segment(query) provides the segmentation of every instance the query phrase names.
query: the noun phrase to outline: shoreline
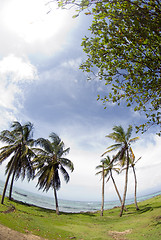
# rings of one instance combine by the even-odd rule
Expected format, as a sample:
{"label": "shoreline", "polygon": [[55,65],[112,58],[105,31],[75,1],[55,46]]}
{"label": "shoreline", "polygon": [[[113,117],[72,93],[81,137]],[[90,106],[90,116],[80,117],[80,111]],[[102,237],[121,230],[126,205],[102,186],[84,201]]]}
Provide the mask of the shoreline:
{"label": "shoreline", "polygon": [[[57,211],[55,209],[51,209],[49,208],[43,207],[33,204],[28,203],[12,198],[11,202],[12,201],[16,203],[30,207],[33,207],[43,209],[45,212],[45,210],[48,211],[55,211],[53,212]],[[99,210],[88,211],[90,210],[84,211],[75,212],[59,211],[61,215],[62,214],[85,214],[85,213],[89,214],[87,213],[92,214],[97,213],[101,211],[101,206]],[[144,200],[138,201],[138,203],[141,203],[147,200],[152,199],[158,196],[161,196],[161,193],[156,193],[156,195],[151,197]],[[119,208],[122,206],[115,206],[113,207],[108,209],[104,209],[104,211],[106,211]],[[130,206],[134,204],[135,203],[129,203],[131,204],[127,204],[126,206]],[[5,198],[9,201],[10,201],[8,197]],[[0,195],[1,197],[1,193]],[[146,196],[148,196],[147,194]]]}
{"label": "shoreline", "polygon": [[[67,200],[59,199],[59,211],[62,213],[71,213],[75,214],[80,213],[89,213],[87,212],[94,213],[100,211],[101,207],[101,202],[95,201],[91,201]],[[24,192],[23,191],[19,198],[18,195],[12,196],[13,201],[18,202],[16,203],[24,204],[29,207],[33,206],[34,207],[38,207],[42,209],[47,210],[55,211],[54,198],[52,200],[52,206],[50,201],[51,199],[50,197],[48,203],[48,197],[44,197],[42,194],[42,200],[41,198],[41,194],[39,199],[35,198],[37,199],[34,202],[34,197],[35,197],[33,193],[29,194],[31,192],[28,192],[28,195],[24,197]],[[104,210],[108,210],[111,209],[118,208],[122,205],[120,203],[117,199],[113,201],[105,201],[104,206]],[[148,199],[152,198],[156,196],[161,195],[161,191],[149,194],[145,194],[147,195],[137,197],[137,202],[139,203]],[[134,198],[129,198],[131,199],[126,199],[126,205],[129,205],[134,204]]]}

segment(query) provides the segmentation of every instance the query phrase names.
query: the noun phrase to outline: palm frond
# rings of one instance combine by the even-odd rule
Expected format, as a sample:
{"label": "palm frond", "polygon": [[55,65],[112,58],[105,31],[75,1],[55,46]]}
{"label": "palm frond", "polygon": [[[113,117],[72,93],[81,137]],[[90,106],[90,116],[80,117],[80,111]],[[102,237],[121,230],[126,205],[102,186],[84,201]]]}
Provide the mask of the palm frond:
{"label": "palm frond", "polygon": [[49,154],[45,149],[41,148],[35,148],[33,147],[32,149],[35,154],[38,155],[44,155],[44,156]]}
{"label": "palm frond", "polygon": [[64,179],[66,182],[67,184],[70,178],[69,175],[63,166],[61,164],[60,169],[60,170],[63,175]]}
{"label": "palm frond", "polygon": [[44,149],[45,149],[45,151],[49,152],[47,153],[52,153],[52,146],[51,142],[47,139],[41,138],[37,138],[39,139],[35,140],[35,144],[38,145]]}
{"label": "palm frond", "polygon": [[137,142],[135,141],[139,140],[139,137],[135,137],[131,139],[130,138],[129,143]]}
{"label": "palm frond", "polygon": [[102,169],[103,167],[103,165],[100,165],[96,166],[96,169]]}
{"label": "palm frond", "polygon": [[102,157],[106,154],[112,151],[114,151],[121,147],[123,145],[119,143],[120,144],[114,144],[108,147],[107,146],[107,151],[106,151],[100,156]]}
{"label": "palm frond", "polygon": [[54,173],[54,185],[57,191],[58,190],[59,190],[61,186],[61,184],[58,170],[57,168]]}
{"label": "palm frond", "polygon": [[27,123],[23,125],[23,134],[24,138],[26,141],[30,140],[33,136],[33,130],[34,128],[32,123],[31,122],[27,122]]}
{"label": "palm frond", "polygon": [[106,181],[106,184],[110,179],[110,175]]}
{"label": "palm frond", "polygon": [[61,164],[62,165],[69,168],[73,173],[74,168],[74,165],[73,164],[69,159],[65,158],[61,158],[59,159]]}
{"label": "palm frond", "polygon": [[95,175],[103,174],[102,173],[102,171],[98,171],[100,172],[96,172]]}
{"label": "palm frond", "polygon": [[130,139],[132,133],[133,127],[132,129],[132,125],[129,125],[129,126],[125,135],[126,137],[126,138],[127,143]]}
{"label": "palm frond", "polygon": [[3,143],[13,144],[14,143],[16,139],[13,133],[8,130],[3,130],[0,134],[0,141],[5,142]]}
{"label": "palm frond", "polygon": [[63,150],[62,155],[64,154],[65,155],[69,153],[70,149],[69,146],[67,149]]}
{"label": "palm frond", "polygon": [[106,137],[110,138],[116,142],[119,142],[120,143],[124,141],[125,137],[125,133],[123,128],[121,127],[123,126],[114,126],[113,129],[114,132],[109,134],[110,135],[106,135]]}
{"label": "palm frond", "polygon": [[61,140],[57,134],[53,132],[49,135],[49,138],[51,138],[52,142],[57,144],[58,146],[59,144],[61,141]]}

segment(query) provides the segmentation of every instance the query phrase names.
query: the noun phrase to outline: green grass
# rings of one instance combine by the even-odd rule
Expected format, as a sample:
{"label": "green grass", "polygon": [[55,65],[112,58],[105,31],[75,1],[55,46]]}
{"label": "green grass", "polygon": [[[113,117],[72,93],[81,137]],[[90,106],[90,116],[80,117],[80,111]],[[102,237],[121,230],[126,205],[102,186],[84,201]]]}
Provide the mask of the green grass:
{"label": "green grass", "polygon": [[[58,217],[54,211],[45,209],[37,207],[31,206],[26,205],[15,201],[9,201],[6,197],[4,206],[0,204],[0,223],[10,228],[18,231],[24,233],[29,232],[33,234],[38,235],[45,238],[54,240],[59,239],[98,240],[105,239],[107,240],[114,239],[112,236],[110,231],[114,231],[121,232],[128,230],[128,233],[122,236],[115,239],[142,240],[157,240],[161,239],[161,197],[160,195],[153,198],[139,203],[140,210],[136,211],[134,205],[128,206],[128,212],[124,213],[122,217],[119,217],[119,213],[120,209],[118,208],[113,209],[105,211],[103,217],[100,216],[100,212],[92,213],[80,213],[76,214],[70,213],[61,213]],[[16,211],[8,213],[3,213],[11,207],[11,205],[14,205]]]}

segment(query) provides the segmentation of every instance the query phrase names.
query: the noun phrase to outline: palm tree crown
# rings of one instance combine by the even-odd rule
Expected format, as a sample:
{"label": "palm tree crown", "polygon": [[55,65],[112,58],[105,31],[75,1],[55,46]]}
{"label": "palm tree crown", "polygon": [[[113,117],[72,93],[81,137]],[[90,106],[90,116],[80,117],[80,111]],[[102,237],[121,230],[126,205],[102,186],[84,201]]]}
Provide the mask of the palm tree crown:
{"label": "palm tree crown", "polygon": [[125,132],[122,126],[114,126],[113,129],[113,133],[110,134],[105,137],[107,137],[115,141],[117,143],[108,147],[107,150],[102,156],[106,154],[108,152],[119,150],[117,154],[113,157],[113,161],[115,161],[119,160],[123,164],[126,160],[127,156],[126,154],[128,149],[130,148],[131,144],[132,143],[139,139],[139,137],[131,138],[130,138],[132,134],[132,127],[130,124],[126,132]]}
{"label": "palm tree crown", "polygon": [[[106,158],[102,159],[101,162],[104,163],[104,174],[105,178],[107,178],[109,174],[110,176],[110,171],[114,170],[115,171],[118,173],[119,172],[119,168],[115,167],[117,166],[113,164],[110,158],[110,156],[106,156]],[[95,168],[97,169],[101,169],[103,168],[103,167],[102,163],[101,165],[99,165]],[[100,174],[103,172],[101,171],[103,170],[99,171],[95,174],[98,175],[96,174]],[[110,179],[108,177],[107,181]]]}

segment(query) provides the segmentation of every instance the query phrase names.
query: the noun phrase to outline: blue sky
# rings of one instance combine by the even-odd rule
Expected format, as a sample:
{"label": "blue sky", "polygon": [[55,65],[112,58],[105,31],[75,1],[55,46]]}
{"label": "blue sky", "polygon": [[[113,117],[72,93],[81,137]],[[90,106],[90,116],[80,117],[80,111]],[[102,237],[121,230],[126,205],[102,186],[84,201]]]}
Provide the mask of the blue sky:
{"label": "blue sky", "polygon": [[[129,124],[135,125],[145,120],[143,116],[126,107],[122,103],[119,107],[113,104],[108,104],[106,111],[101,102],[97,102],[97,94],[104,94],[107,90],[103,82],[95,80],[91,81],[87,81],[87,74],[83,73],[79,68],[80,63],[85,59],[85,55],[81,46],[81,39],[88,34],[88,28],[90,24],[90,17],[82,14],[77,18],[73,20],[74,9],[68,10],[58,10],[54,9],[53,5],[45,5],[45,1],[41,0],[18,0],[3,0],[0,4],[0,34],[1,38],[0,55],[0,130],[7,129],[12,121],[17,120],[23,123],[30,120],[34,125],[35,129],[34,134],[34,138],[43,137],[47,138],[51,132],[57,133],[64,142],[66,146],[71,148],[68,158],[74,162],[75,169],[71,176],[70,182],[66,184],[62,181],[62,187],[58,194],[59,198],[75,200],[101,200],[101,186],[100,177],[95,176],[96,171],[95,168],[99,163],[101,159],[101,155],[112,142],[104,136],[112,132],[113,125],[122,125],[126,130]],[[136,173],[138,177],[138,194],[141,195],[153,192],[161,189],[160,184],[160,169],[161,165],[160,152],[161,139],[155,135],[156,128],[151,128],[148,132],[143,135],[139,134],[140,139],[133,147],[135,152],[136,158],[142,157],[136,167]],[[31,191],[38,192],[35,188],[37,179],[30,183],[18,181],[14,185]],[[106,187],[105,200],[112,200],[117,198],[111,183],[107,183]],[[133,176],[130,169],[129,179],[128,196],[132,196],[134,188]],[[115,177],[121,193],[123,192],[124,178],[124,174]],[[0,166],[0,170],[4,172],[5,166],[5,162]],[[5,181],[5,177],[1,174],[0,179]],[[46,14],[51,7],[52,9],[51,14]],[[51,196],[54,194],[50,190],[47,194]],[[137,136],[134,131],[133,136]]]}

